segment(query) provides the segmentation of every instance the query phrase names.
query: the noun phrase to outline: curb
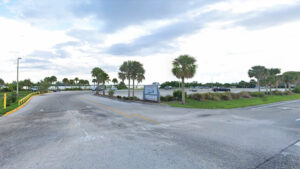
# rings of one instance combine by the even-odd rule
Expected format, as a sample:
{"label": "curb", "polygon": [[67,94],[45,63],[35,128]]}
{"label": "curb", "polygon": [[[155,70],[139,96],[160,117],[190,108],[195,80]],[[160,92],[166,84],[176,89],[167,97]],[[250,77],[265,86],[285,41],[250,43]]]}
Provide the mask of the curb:
{"label": "curb", "polygon": [[43,95],[48,94],[50,93],[45,93],[43,94],[35,95],[30,97],[27,101],[18,107],[2,115],[2,117],[7,116],[17,111],[22,108],[29,103],[30,100],[34,97]]}

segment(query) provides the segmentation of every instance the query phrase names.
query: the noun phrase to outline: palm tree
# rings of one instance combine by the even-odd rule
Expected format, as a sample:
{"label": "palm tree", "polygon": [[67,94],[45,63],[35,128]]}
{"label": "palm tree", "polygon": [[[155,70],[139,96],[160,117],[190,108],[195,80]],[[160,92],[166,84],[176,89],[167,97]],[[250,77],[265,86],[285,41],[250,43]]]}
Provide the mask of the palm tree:
{"label": "palm tree", "polygon": [[138,85],[140,83],[145,79],[144,74],[139,74],[137,75],[137,79]]}
{"label": "palm tree", "polygon": [[99,67],[95,67],[92,71],[91,74],[92,72],[92,78],[93,76],[96,80],[97,86],[96,90],[96,94],[99,94],[99,85],[102,79],[101,80],[101,75],[104,71],[100,68]]}
{"label": "palm tree", "polygon": [[142,64],[141,63],[136,61],[132,61],[132,69],[131,76],[133,83],[132,97],[133,96],[134,96],[135,80],[137,79],[138,75],[144,75],[145,71]]}
{"label": "palm tree", "polygon": [[283,78],[282,76],[283,81],[285,84],[285,89],[287,85],[289,89],[290,92],[291,90],[291,85],[293,84],[297,84],[295,83],[299,82],[300,78],[300,76],[299,72],[290,71],[288,72],[283,73]]}
{"label": "palm tree", "polygon": [[120,73],[122,72],[118,73],[118,78],[121,79],[122,82],[125,82],[123,81],[127,78],[126,77],[125,73]]}
{"label": "palm tree", "polygon": [[130,85],[132,70],[132,61],[129,60],[129,61],[122,62],[124,63],[120,66],[119,71],[120,69],[119,78],[121,74],[122,77],[123,76],[125,76],[128,80],[128,97],[130,97]]}
{"label": "palm tree", "polygon": [[113,78],[112,81],[115,86],[118,82],[117,78]]}
{"label": "palm tree", "polygon": [[268,90],[270,90],[270,94],[272,94],[272,87],[274,87],[278,85],[278,74],[282,73],[280,72],[282,71],[278,68],[270,68],[272,69],[268,69],[268,73],[267,82],[270,89]]}
{"label": "palm tree", "polygon": [[260,84],[262,80],[266,79],[268,73],[267,69],[263,66],[253,66],[248,72],[249,77],[252,78],[253,78],[253,77],[257,79],[257,83],[259,91],[260,93],[261,89],[260,91],[260,85],[262,84]]}
{"label": "palm tree", "polygon": [[69,81],[70,86],[71,84],[71,88],[73,88],[73,86],[75,83],[76,82],[72,79],[70,80]]}
{"label": "palm tree", "polygon": [[57,81],[57,77],[55,76],[51,76],[50,79],[50,83],[52,84]]}
{"label": "palm tree", "polygon": [[97,80],[95,79],[94,79],[93,78],[92,83],[94,83],[94,87],[96,82],[97,84]]}
{"label": "palm tree", "polygon": [[62,81],[65,86],[69,84],[69,82],[68,78],[64,78]]}
{"label": "palm tree", "polygon": [[181,55],[173,61],[173,65],[172,72],[178,79],[181,79],[182,83],[182,104],[185,104],[185,95],[184,82],[185,78],[192,78],[194,75],[196,71],[196,67],[197,67],[195,64],[196,60],[195,58],[188,55]]}
{"label": "palm tree", "polygon": [[79,81],[79,78],[77,77],[75,77],[74,80],[77,85]]}
{"label": "palm tree", "polygon": [[109,82],[110,80],[109,75],[103,71],[100,76],[103,86],[103,95],[105,95],[105,91],[106,87],[105,86],[105,82]]}

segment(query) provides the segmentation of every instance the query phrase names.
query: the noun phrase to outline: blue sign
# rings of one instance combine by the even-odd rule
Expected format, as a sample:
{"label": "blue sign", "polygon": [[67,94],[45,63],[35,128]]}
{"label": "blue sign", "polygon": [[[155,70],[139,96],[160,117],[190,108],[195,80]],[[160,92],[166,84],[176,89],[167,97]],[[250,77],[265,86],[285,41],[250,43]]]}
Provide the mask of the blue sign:
{"label": "blue sign", "polygon": [[143,96],[143,100],[153,101],[156,102],[160,102],[160,95],[158,87],[158,85],[145,85],[144,87]]}

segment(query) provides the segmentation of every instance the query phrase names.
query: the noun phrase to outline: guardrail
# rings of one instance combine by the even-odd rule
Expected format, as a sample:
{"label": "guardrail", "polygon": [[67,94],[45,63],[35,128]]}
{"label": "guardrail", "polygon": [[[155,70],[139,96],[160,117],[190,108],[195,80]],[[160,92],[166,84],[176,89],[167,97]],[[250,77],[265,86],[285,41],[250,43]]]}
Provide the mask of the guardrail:
{"label": "guardrail", "polygon": [[40,92],[34,92],[27,95],[27,96],[18,101],[18,105],[20,105],[24,103],[31,97],[34,95],[40,94]]}

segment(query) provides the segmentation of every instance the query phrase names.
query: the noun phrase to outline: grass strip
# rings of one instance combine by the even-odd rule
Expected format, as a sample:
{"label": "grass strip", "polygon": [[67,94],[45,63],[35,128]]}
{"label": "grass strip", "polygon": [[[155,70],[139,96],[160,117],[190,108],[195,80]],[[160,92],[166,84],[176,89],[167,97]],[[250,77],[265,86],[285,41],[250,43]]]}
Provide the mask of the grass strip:
{"label": "grass strip", "polygon": [[284,101],[295,100],[300,99],[300,94],[292,94],[294,95],[279,96],[271,95],[273,96],[268,96],[261,98],[247,98],[237,99],[226,101],[213,101],[209,100],[200,102],[192,99],[187,99],[186,105],[182,105],[181,102],[164,102],[167,104],[174,107],[192,108],[209,109],[229,109],[236,108],[253,106],[278,102]]}

